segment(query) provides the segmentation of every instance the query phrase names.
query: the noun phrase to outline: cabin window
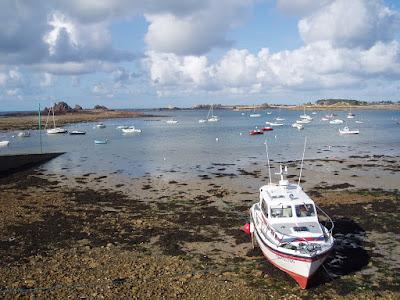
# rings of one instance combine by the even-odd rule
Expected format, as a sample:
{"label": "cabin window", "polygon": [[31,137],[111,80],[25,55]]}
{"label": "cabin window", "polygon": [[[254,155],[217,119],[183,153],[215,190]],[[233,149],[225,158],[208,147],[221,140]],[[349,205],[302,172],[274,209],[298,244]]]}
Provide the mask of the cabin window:
{"label": "cabin window", "polygon": [[292,207],[289,205],[281,205],[283,206],[272,208],[271,209],[271,216],[275,218],[283,218],[292,217]]}
{"label": "cabin window", "polygon": [[268,218],[268,206],[264,199],[262,199],[261,206],[262,211],[264,215]]}
{"label": "cabin window", "polygon": [[308,217],[315,216],[315,210],[313,204],[300,204],[302,205],[297,205],[295,206],[296,212],[297,217]]}

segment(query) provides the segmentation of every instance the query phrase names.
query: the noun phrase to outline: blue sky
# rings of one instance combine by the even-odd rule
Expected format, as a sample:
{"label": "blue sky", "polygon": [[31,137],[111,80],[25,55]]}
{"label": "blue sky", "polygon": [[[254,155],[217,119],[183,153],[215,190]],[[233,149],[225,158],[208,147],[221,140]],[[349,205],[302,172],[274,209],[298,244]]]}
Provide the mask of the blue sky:
{"label": "blue sky", "polygon": [[164,107],[170,105],[185,107],[201,103],[302,103],[323,98],[347,98],[367,100],[398,100],[400,71],[400,2],[392,0],[209,0],[151,0],[141,1],[115,0],[93,1],[87,0],[27,1],[5,0],[0,3],[0,111],[33,110],[40,103],[45,106],[59,100],[88,107],[100,104],[116,108]]}

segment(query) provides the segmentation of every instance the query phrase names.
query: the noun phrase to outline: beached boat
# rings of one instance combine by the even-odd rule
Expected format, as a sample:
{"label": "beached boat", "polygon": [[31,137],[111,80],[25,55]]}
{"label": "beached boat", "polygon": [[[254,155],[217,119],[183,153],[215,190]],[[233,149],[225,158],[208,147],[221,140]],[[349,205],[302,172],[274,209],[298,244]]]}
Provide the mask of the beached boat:
{"label": "beached boat", "polygon": [[211,104],[207,117],[207,121],[210,122],[218,122],[219,120],[218,116],[214,115],[213,108],[213,104]]}
{"label": "beached boat", "polygon": [[342,129],[339,129],[339,133],[342,135],[349,134],[359,134],[359,130],[357,129],[350,130],[348,126],[346,126]]}
{"label": "beached boat", "polygon": [[[324,262],[333,248],[334,240],[332,233],[333,223],[329,216],[315,205],[314,201],[305,193],[299,184],[291,183],[283,176],[287,174],[287,167],[280,166],[280,173],[275,173],[281,176],[278,184],[273,184],[270,177],[269,183],[260,187],[259,192],[259,201],[250,208],[250,222],[243,227],[244,231],[252,236],[252,243],[256,242],[264,255],[273,265],[290,275],[304,290],[307,286],[310,279]],[[320,223],[317,214],[317,208],[330,223],[330,230]]]}
{"label": "beached boat", "polygon": [[107,144],[108,142],[108,140],[106,139],[104,140],[94,140],[94,143],[97,144]]}
{"label": "beached boat", "polygon": [[101,123],[98,124],[97,123],[95,127],[101,129],[103,129],[107,126],[105,124]]}
{"label": "beached boat", "polygon": [[293,128],[297,128],[299,130],[304,129],[304,126],[301,124],[297,123],[293,123],[292,126]]}
{"label": "beached boat", "polygon": [[30,137],[30,132],[28,131],[23,131],[18,133],[18,137]]}
{"label": "beached boat", "polygon": [[262,114],[256,113],[255,106],[254,104],[253,109],[253,113],[249,115],[249,117],[253,118],[257,118],[262,116],[260,115]]}
{"label": "beached boat", "polygon": [[6,140],[2,140],[1,142],[0,140],[0,147],[7,147],[10,143],[10,142]]}
{"label": "beached boat", "polygon": [[46,119],[45,128],[47,128],[48,121],[50,113],[52,113],[53,127],[54,128],[48,129],[46,130],[47,134],[64,134],[68,132],[67,130],[61,127],[56,127],[54,113],[54,107],[51,107],[48,112],[47,118]]}
{"label": "beached boat", "polygon": [[134,126],[130,126],[132,127],[124,128],[123,127],[122,132],[125,133],[129,134],[132,133],[140,133],[143,131],[140,129],[134,127]]}
{"label": "beached boat", "polygon": [[263,131],[271,131],[274,129],[271,127],[264,127],[260,129]]}
{"label": "beached boat", "polygon": [[70,131],[69,134],[70,135],[85,135],[86,133],[85,131],[73,130],[74,131]]}
{"label": "beached boat", "polygon": [[343,120],[339,119],[334,119],[328,122],[331,124],[336,124],[334,125],[338,124],[342,124],[345,122]]}
{"label": "beached boat", "polygon": [[177,124],[178,122],[178,121],[174,119],[170,119],[165,122],[168,124]]}
{"label": "beached boat", "polygon": [[284,124],[283,123],[279,123],[266,121],[265,124],[272,126],[283,126]]}
{"label": "beached boat", "polygon": [[251,135],[260,135],[264,134],[264,131],[260,129],[256,129],[252,130],[248,133]]}

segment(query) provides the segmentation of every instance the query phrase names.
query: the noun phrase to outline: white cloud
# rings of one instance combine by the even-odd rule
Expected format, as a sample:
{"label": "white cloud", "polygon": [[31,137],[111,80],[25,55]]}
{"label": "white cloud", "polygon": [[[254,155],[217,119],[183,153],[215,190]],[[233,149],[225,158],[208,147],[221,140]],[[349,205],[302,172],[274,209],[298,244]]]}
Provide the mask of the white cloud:
{"label": "white cloud", "polygon": [[92,93],[96,94],[100,94],[102,95],[108,93],[107,89],[105,88],[103,84],[99,83],[94,85],[93,85],[92,89]]}
{"label": "white cloud", "polygon": [[336,46],[345,47],[361,47],[368,48],[374,45],[376,41],[389,41],[394,38],[394,34],[400,29],[400,17],[399,13],[391,10],[385,6],[378,0],[354,0],[350,1],[344,0],[336,0],[327,6],[323,7],[315,13],[301,20],[298,25],[300,35],[306,43],[310,43],[318,41],[329,41]]}
{"label": "white cloud", "polygon": [[41,87],[49,87],[54,85],[55,80],[53,75],[49,73],[43,73],[41,78],[39,84]]}

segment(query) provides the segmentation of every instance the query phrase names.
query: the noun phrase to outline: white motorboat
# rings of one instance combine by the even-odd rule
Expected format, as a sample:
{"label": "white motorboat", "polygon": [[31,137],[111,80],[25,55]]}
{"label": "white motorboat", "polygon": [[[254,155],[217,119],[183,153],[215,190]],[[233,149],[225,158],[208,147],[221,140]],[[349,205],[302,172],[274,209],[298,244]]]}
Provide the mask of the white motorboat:
{"label": "white motorboat", "polygon": [[272,126],[283,126],[284,124],[283,123],[279,123],[266,121],[265,124]]}
{"label": "white motorboat", "polygon": [[276,117],[275,120],[278,121],[284,121],[285,119],[280,117]]}
{"label": "white motorboat", "polygon": [[329,121],[329,118],[323,117],[322,116],[321,121]]}
{"label": "white motorboat", "polygon": [[[287,167],[283,170],[280,165],[280,173],[275,173],[281,176],[278,184],[272,183],[270,174],[269,183],[260,187],[259,192],[259,201],[250,208],[250,222],[243,227],[244,231],[252,236],[253,247],[256,243],[266,258],[275,266],[290,275],[303,289],[307,288],[310,279],[328,257],[334,245],[334,239],[332,234],[333,222],[325,212],[321,210],[303,190],[299,184],[291,183],[283,176],[287,174]],[[317,209],[323,214],[330,224],[329,229],[320,223],[317,213]]]}
{"label": "white motorboat", "polygon": [[271,112],[267,112],[267,115],[271,115],[273,113]]}
{"label": "white motorboat", "polygon": [[343,124],[345,122],[343,120],[339,119],[334,119],[328,122],[331,124],[335,124],[335,125],[339,124]]}
{"label": "white motorboat", "polygon": [[365,122],[357,120],[354,122],[358,124],[363,124]]}
{"label": "white motorboat", "polygon": [[349,134],[359,134],[359,130],[357,129],[350,130],[348,126],[346,126],[342,129],[339,129],[339,133],[342,135]]}
{"label": "white motorboat", "polygon": [[347,115],[348,120],[349,119],[352,119],[356,116],[352,113],[351,108],[351,106],[350,109]]}
{"label": "white motorboat", "polygon": [[30,137],[30,132],[28,131],[23,131],[18,133],[18,137]]}
{"label": "white motorboat", "polygon": [[257,113],[256,114],[255,106],[254,104],[253,109],[253,113],[248,116],[251,118],[256,118],[261,117],[261,114]]}
{"label": "white motorboat", "polygon": [[205,119],[201,119],[197,122],[201,123],[205,123],[208,121]]}
{"label": "white motorboat", "polygon": [[97,123],[95,127],[101,129],[107,128],[106,127],[106,125],[102,123],[99,123],[98,125]]}
{"label": "white motorboat", "polygon": [[167,120],[166,123],[169,124],[177,124],[178,122],[178,121],[174,119],[169,119],[171,120]]}
{"label": "white motorboat", "polygon": [[54,107],[51,107],[48,112],[47,118],[46,119],[45,128],[47,128],[49,116],[51,112],[52,113],[53,127],[54,128],[48,129],[46,130],[47,134],[63,134],[68,132],[67,130],[61,127],[56,127],[54,113]]}
{"label": "white motorboat", "polygon": [[130,127],[126,125],[125,125],[120,125],[115,128],[120,129],[126,129]]}
{"label": "white motorboat", "polygon": [[123,127],[122,132],[125,133],[140,133],[143,131],[140,129],[134,127],[134,126],[130,126],[132,127],[124,128]]}
{"label": "white motorboat", "polygon": [[296,120],[296,123],[299,124],[307,124],[311,123],[311,120],[307,119],[299,119],[301,120]]}
{"label": "white motorboat", "polygon": [[296,129],[300,130],[304,129],[304,126],[301,124],[297,123],[293,123],[292,126],[294,128],[298,128]]}
{"label": "white motorboat", "polygon": [[9,141],[5,140],[1,141],[0,142],[0,147],[6,147],[11,143]]}

